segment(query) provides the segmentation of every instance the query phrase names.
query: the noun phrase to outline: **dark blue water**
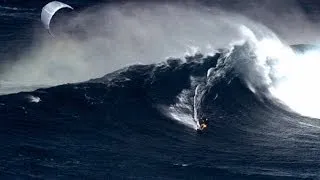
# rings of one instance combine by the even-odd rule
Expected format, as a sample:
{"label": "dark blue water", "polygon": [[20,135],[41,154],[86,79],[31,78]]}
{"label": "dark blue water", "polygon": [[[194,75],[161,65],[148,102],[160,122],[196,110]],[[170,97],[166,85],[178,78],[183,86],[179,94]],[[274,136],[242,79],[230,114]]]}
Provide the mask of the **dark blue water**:
{"label": "dark blue water", "polygon": [[[210,124],[207,133],[199,134],[193,129],[170,118],[158,109],[159,105],[169,106],[175,103],[180,93],[185,89],[194,91],[190,77],[206,77],[208,69],[213,68],[213,74],[217,74],[226,64],[217,62],[227,61],[223,51],[211,56],[198,54],[188,58],[186,62],[179,59],[171,59],[166,62],[146,65],[133,65],[108,74],[102,77],[79,83],[69,84],[0,96],[0,179],[260,179],[319,179],[320,159],[319,131],[309,130],[298,122],[319,126],[319,122],[315,119],[303,117],[291,112],[267,99],[260,98],[249,89],[239,74],[232,68],[226,68],[223,76],[214,79],[204,92],[199,111],[201,115],[209,119]],[[0,30],[2,62],[8,57],[12,58],[14,54],[18,54],[28,50],[28,44],[33,43],[31,28],[42,28],[39,19],[39,14],[44,3],[33,1],[27,3],[3,1],[0,9],[2,21]],[[71,4],[83,8],[94,5],[98,2],[77,1],[65,1]],[[294,47],[301,51],[311,47],[304,45]],[[190,94],[190,103],[185,106],[192,105],[193,93]],[[234,52],[243,51],[243,47],[237,47]],[[31,100],[41,98],[36,103]],[[186,111],[189,116],[193,115]]]}

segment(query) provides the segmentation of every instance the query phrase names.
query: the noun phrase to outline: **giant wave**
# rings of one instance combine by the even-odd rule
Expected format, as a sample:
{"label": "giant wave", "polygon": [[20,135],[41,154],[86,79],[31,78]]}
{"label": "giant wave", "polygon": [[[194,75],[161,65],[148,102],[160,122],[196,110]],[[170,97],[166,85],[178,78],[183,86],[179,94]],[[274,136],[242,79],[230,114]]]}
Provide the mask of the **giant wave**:
{"label": "giant wave", "polygon": [[[320,126],[317,122],[289,111],[268,95],[265,84],[259,87],[264,94],[258,93],[258,86],[250,86],[237,66],[230,66],[234,60],[240,59],[245,54],[250,54],[250,47],[248,43],[218,52],[212,56],[197,55],[188,57],[184,60],[171,58],[165,62],[149,65],[135,65],[124,68],[99,78],[80,83],[63,85],[34,91],[2,96],[0,102],[2,142],[6,142],[6,149],[12,153],[1,152],[4,177],[33,177],[48,178],[55,177],[54,172],[59,172],[63,178],[78,177],[104,177],[125,178],[134,177],[154,178],[158,176],[169,178],[177,178],[193,176],[205,178],[212,177],[253,179],[282,177],[295,178],[317,177],[319,159],[314,156],[317,151],[319,137],[317,131]],[[196,110],[199,116],[206,116],[210,121],[210,130],[204,135],[199,135],[195,132],[194,111]],[[37,102],[28,97],[38,98]],[[22,160],[24,165],[16,164]],[[195,109],[194,100],[198,101]],[[92,174],[87,172],[93,171],[98,173]],[[302,155],[305,150],[310,152]]]}
{"label": "giant wave", "polygon": [[[101,17],[109,17],[114,26],[102,32],[111,36],[93,36],[85,41],[70,39],[41,39],[41,49],[36,44],[31,53],[16,62],[2,73],[0,104],[0,139],[3,144],[0,153],[0,176],[4,178],[36,178],[49,179],[58,177],[64,179],[82,178],[151,179],[185,179],[189,178],[206,179],[218,178],[225,179],[293,179],[319,178],[319,115],[317,111],[318,96],[317,71],[319,52],[317,46],[307,45],[289,45],[280,39],[270,30],[262,25],[243,18],[230,17],[219,19],[224,15],[217,17],[203,9],[169,6],[151,6],[152,11],[145,6],[136,7],[128,5],[130,9],[109,7],[107,12],[98,12]],[[199,134],[195,131],[201,118],[209,118],[210,126],[207,133]],[[93,17],[91,13],[78,21],[87,23]],[[140,59],[145,64],[139,64],[127,59],[134,57]],[[192,52],[187,56],[181,57],[186,48]],[[109,48],[106,54],[102,53],[104,45]],[[108,24],[96,20],[93,24]],[[163,62],[157,62],[168,56],[172,56]],[[135,64],[119,69],[123,64]],[[129,27],[133,28],[132,32],[124,31]],[[97,28],[88,33],[98,33]],[[104,63],[105,59],[116,64]],[[153,32],[147,37],[144,32]],[[181,29],[174,28],[177,23]]]}

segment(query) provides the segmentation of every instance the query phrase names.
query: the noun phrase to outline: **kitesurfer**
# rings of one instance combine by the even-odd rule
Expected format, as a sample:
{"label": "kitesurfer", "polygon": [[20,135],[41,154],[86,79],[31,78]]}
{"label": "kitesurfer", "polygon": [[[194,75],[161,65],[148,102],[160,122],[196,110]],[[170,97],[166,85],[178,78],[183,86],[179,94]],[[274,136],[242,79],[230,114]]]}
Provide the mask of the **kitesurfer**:
{"label": "kitesurfer", "polygon": [[208,127],[208,119],[204,118],[203,120],[202,118],[199,129],[196,130],[199,132],[201,132],[207,129]]}

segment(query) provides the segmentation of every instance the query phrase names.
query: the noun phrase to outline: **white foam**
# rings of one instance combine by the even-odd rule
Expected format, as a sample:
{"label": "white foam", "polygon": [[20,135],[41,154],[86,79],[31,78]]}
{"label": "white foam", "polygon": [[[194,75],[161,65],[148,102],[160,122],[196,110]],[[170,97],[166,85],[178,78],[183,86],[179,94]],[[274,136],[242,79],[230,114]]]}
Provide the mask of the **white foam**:
{"label": "white foam", "polygon": [[31,103],[39,103],[41,101],[40,97],[36,97],[36,96],[29,95],[28,98]]}
{"label": "white foam", "polygon": [[242,64],[242,66],[237,66],[240,62],[235,62],[235,67],[242,67],[237,69],[242,75],[250,90],[255,93],[260,93],[257,89],[261,88],[266,88],[272,97],[278,100],[295,112],[308,117],[320,118],[320,113],[319,109],[320,101],[320,83],[317,77],[320,77],[320,71],[318,70],[320,66],[320,50],[311,50],[304,53],[295,53],[292,48],[278,39],[274,34],[271,37],[272,32],[265,33],[269,35],[259,38],[248,28],[242,28],[243,32],[247,36],[250,43],[250,47],[255,56],[247,56],[248,61]]}
{"label": "white foam", "polygon": [[193,129],[197,129],[198,125],[197,121],[194,118],[194,114],[193,109],[192,102],[190,98],[192,94],[193,93],[189,90],[184,90],[177,96],[177,100],[176,103],[169,106],[169,107],[164,106],[163,105],[161,109],[164,114],[180,123],[185,125]]}

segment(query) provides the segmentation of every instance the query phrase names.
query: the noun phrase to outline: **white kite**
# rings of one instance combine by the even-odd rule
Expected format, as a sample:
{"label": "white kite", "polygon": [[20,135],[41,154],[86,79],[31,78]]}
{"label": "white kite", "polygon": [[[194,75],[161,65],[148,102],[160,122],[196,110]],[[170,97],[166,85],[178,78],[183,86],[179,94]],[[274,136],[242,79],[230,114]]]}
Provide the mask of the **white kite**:
{"label": "white kite", "polygon": [[64,3],[57,1],[53,1],[45,5],[42,9],[41,16],[41,20],[45,27],[52,36],[54,36],[53,35],[50,30],[50,24],[51,20],[55,13],[61,9],[66,8],[68,8],[72,10],[74,9],[70,6]]}

